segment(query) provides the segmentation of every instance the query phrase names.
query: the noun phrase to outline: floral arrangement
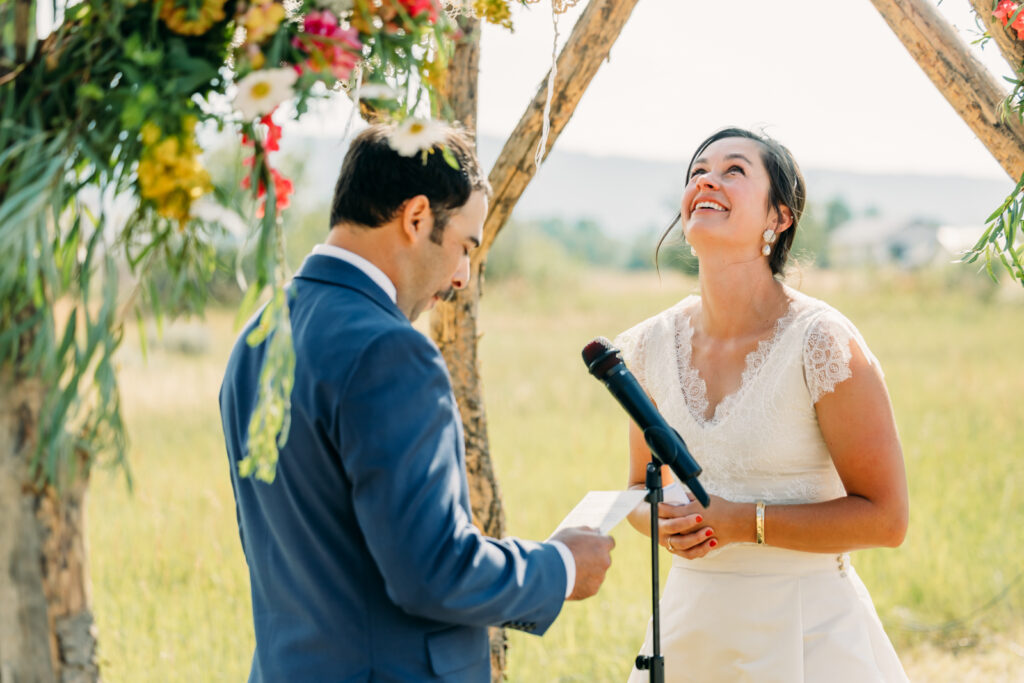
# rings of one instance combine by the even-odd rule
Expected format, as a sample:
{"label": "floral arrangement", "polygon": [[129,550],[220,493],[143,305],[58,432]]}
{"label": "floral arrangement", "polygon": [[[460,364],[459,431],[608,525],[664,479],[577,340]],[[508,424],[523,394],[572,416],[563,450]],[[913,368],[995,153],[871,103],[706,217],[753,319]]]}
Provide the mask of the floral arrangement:
{"label": "floral arrangement", "polygon": [[1020,5],[1013,0],[999,0],[995,9],[993,12],[993,16],[1001,21],[1004,26],[1009,24],[1012,29],[1016,30],[1018,39],[1024,39],[1024,19],[1018,11]]}
{"label": "floral arrangement", "polygon": [[[37,460],[39,480],[57,482],[61,468],[106,448],[123,461],[124,444],[113,355],[120,343],[125,312],[201,311],[215,264],[216,227],[197,213],[207,200],[228,201],[234,192],[215,186],[203,165],[195,131],[202,125],[237,131],[246,154],[243,188],[254,201],[255,275],[242,306],[244,316],[268,289],[273,292],[253,341],[273,333],[272,348],[251,433],[252,458],[243,472],[272,480],[278,444],[286,440],[292,354],[284,282],[280,212],[289,206],[293,185],[272,163],[269,154],[279,148],[284,116],[302,116],[312,99],[340,90],[397,127],[391,142],[401,154],[414,155],[435,142],[435,119],[451,117],[443,94],[450,55],[462,36],[457,15],[470,13],[511,28],[510,8],[524,0],[350,0],[97,0],[68,4],[50,35],[37,40],[34,19],[19,3],[0,3],[0,26],[5,26],[0,60],[0,244],[9,265],[0,271],[0,358],[16,359],[18,376],[39,377],[47,387]],[[127,303],[119,300],[117,278],[125,263],[137,283]],[[110,198],[132,205],[126,222],[110,228]],[[57,300],[73,302],[69,319],[57,319],[53,313]],[[159,268],[171,286],[156,286],[148,277]],[[90,188],[101,205],[82,199]]]}
{"label": "floral arrangement", "polygon": [[[360,95],[395,120],[407,119],[425,94],[430,100],[433,117],[445,114],[440,96],[450,48],[457,28],[435,0],[310,0],[287,3],[270,0],[154,0],[154,10],[168,30],[178,35],[221,42],[229,34],[232,41],[225,46],[225,61],[233,64],[236,78],[224,91],[235,91],[232,101],[244,142],[253,152],[245,163],[250,170],[243,187],[256,189],[259,217],[266,217],[268,204],[274,207],[271,217],[288,206],[292,185],[267,159],[267,153],[277,150],[282,128],[272,119],[279,104],[295,99],[300,116],[310,97],[343,87],[359,97],[363,80],[369,87]],[[158,214],[181,221],[187,220],[189,205],[210,185],[194,161],[195,146],[189,143],[195,118],[184,112],[181,126],[170,125],[147,145],[144,157],[162,149],[162,160],[178,169],[190,168],[177,187],[154,186],[152,174],[140,175],[140,197],[152,203]],[[183,140],[177,146],[164,142],[177,136]],[[148,139],[155,137],[150,123]]]}

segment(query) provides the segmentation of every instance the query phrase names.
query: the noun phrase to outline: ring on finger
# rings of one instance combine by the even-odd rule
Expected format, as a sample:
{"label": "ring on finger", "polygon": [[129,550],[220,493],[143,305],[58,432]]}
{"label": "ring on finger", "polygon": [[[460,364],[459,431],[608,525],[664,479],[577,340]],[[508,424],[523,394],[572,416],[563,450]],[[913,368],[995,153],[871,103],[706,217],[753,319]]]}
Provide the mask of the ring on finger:
{"label": "ring on finger", "polygon": [[669,536],[667,540],[666,544],[671,553],[675,551],[672,540],[673,536]]}

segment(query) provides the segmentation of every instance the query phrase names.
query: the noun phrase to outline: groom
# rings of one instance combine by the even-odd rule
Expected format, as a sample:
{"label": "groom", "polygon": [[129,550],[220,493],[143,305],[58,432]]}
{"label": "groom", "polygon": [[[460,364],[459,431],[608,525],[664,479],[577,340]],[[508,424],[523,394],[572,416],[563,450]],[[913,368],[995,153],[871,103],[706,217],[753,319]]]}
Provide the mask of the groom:
{"label": "groom", "polygon": [[247,429],[255,404],[266,343],[252,348],[245,341],[253,322],[242,332],[232,352],[219,398],[242,543],[250,572],[256,644],[249,681],[491,681],[487,625],[502,625],[542,635],[556,617],[565,599],[582,599],[597,593],[608,567],[614,540],[587,529],[564,530],[545,543],[484,537],[471,523],[461,422],[444,361],[434,344],[409,324],[421,313],[469,282],[469,252],[480,245],[489,189],[466,136],[450,128],[444,132],[444,144],[458,162],[458,169],[447,163],[438,144],[426,155],[402,156],[392,148],[391,128],[373,125],[354,140],[344,160],[333,198],[330,234],[305,261],[291,287],[290,307],[296,357],[290,431],[272,485],[238,476],[237,463],[247,455]]}

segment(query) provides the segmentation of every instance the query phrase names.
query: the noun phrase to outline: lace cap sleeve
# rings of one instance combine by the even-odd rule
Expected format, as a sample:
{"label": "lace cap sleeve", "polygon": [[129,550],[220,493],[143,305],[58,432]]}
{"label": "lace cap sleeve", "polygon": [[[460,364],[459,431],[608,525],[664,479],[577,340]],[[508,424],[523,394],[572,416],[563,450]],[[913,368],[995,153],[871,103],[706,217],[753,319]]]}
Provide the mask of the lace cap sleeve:
{"label": "lace cap sleeve", "polygon": [[881,369],[877,359],[871,352],[862,336],[850,321],[837,311],[830,309],[815,318],[809,327],[805,338],[803,355],[805,376],[813,404],[825,395],[834,391],[837,385],[853,375],[849,366],[852,355],[851,342],[856,343],[870,364]]}
{"label": "lace cap sleeve", "polygon": [[614,339],[613,343],[621,352],[624,361],[639,383],[646,388],[648,386],[645,369],[646,363],[646,342],[650,325],[645,321],[621,333]]}

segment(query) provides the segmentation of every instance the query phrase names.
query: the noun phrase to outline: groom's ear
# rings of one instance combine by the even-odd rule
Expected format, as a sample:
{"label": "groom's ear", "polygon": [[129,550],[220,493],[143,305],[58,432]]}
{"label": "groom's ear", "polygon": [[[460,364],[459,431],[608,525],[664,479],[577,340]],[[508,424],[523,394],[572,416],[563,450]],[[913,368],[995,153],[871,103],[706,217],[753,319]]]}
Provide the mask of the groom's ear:
{"label": "groom's ear", "polygon": [[400,221],[402,234],[411,242],[416,242],[425,237],[429,237],[433,227],[434,219],[429,200],[425,195],[417,195],[405,201],[400,210]]}

